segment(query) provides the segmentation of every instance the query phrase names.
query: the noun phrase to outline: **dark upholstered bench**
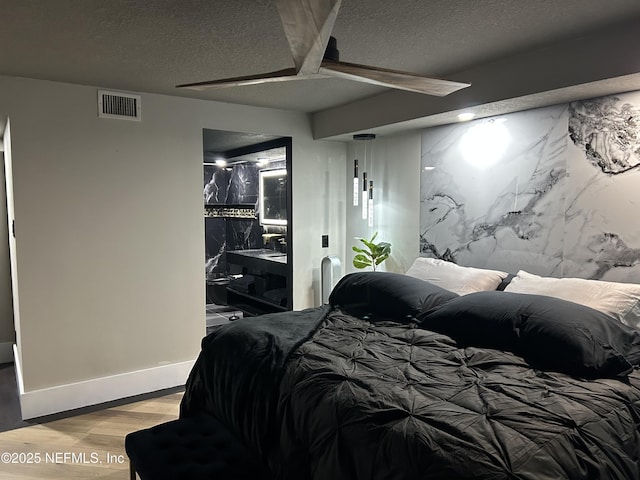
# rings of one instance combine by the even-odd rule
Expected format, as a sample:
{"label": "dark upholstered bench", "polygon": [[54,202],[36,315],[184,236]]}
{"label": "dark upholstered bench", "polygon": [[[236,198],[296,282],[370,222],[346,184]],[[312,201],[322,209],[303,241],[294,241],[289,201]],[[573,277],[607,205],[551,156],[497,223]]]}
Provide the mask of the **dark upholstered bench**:
{"label": "dark upholstered bench", "polygon": [[194,416],[180,419],[128,434],[125,439],[125,449],[130,461],[131,480],[136,480],[136,474],[142,480],[256,480],[270,477],[241,443],[218,420],[210,416]]}

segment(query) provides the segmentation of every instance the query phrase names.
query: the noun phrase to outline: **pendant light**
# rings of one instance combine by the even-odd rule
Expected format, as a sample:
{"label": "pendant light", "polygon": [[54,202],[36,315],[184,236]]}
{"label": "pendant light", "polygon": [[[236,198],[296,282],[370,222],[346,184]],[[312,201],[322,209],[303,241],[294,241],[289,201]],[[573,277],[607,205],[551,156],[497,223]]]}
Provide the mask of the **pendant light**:
{"label": "pendant light", "polygon": [[373,181],[369,181],[369,188],[368,209],[368,226],[371,227],[373,226]]}
{"label": "pendant light", "polygon": [[359,189],[359,185],[358,162],[358,158],[354,159],[354,165],[353,188],[353,206],[358,206],[359,204],[359,196],[360,194]]}
{"label": "pendant light", "polygon": [[362,194],[362,219],[367,219],[368,209],[368,204],[367,181],[367,175],[366,171],[364,172],[363,173],[363,178],[362,187],[363,185]]}
{"label": "pendant light", "polygon": [[[361,215],[363,220],[368,220],[368,225],[373,227],[373,180],[370,180],[367,184],[367,145],[365,141],[364,148],[364,156],[362,178],[362,188]],[[376,134],[357,134],[352,136],[354,140],[359,140],[370,141],[376,138]],[[356,194],[357,186],[357,160],[354,161],[354,206],[357,206]],[[369,161],[370,174],[373,170],[373,165],[372,158],[370,158]]]}

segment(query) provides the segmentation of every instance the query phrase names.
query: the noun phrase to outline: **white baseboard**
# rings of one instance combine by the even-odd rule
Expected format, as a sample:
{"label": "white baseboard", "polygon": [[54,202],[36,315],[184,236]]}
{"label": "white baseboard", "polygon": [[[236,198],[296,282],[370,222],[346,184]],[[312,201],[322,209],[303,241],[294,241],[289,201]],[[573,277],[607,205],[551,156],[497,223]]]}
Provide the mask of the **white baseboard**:
{"label": "white baseboard", "polygon": [[69,384],[43,389],[25,392],[19,380],[19,391],[22,419],[34,418],[143,394],[184,385],[195,361],[190,361],[172,364]]}
{"label": "white baseboard", "polygon": [[2,342],[0,345],[0,363],[9,363],[14,361],[13,350],[13,342]]}

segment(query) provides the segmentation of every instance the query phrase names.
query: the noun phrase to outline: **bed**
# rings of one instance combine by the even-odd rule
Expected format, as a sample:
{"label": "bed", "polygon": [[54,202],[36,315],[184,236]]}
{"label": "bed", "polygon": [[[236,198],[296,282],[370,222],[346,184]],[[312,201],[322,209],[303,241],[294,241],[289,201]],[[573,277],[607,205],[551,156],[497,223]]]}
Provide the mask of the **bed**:
{"label": "bed", "polygon": [[[380,272],[365,272],[346,275],[334,288],[328,306],[243,319],[221,327],[203,339],[202,350],[189,377],[181,406],[181,417],[209,413],[230,428],[268,468],[274,479],[292,480],[361,479],[497,480],[640,479],[640,331],[636,325],[640,286],[576,279],[564,283],[519,272],[505,288],[505,272],[458,270],[443,272],[419,268],[404,275]],[[575,297],[588,292],[587,299],[578,304]],[[450,282],[458,278],[457,291]]]}

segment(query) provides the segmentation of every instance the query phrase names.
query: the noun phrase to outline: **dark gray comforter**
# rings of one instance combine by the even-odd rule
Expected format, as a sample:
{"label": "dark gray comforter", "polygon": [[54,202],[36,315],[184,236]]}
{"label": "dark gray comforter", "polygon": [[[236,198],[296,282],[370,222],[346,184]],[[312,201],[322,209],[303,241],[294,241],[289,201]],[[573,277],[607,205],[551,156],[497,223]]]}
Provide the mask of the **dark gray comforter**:
{"label": "dark gray comforter", "polygon": [[181,408],[182,417],[206,411],[224,421],[268,465],[275,478],[285,480],[382,479],[477,480],[640,479],[640,375],[636,368],[627,378],[585,380],[558,373],[535,370],[521,357],[507,351],[472,347],[460,348],[451,337],[418,327],[415,323],[372,322],[343,313],[339,308],[324,307],[242,320],[221,328],[203,340],[203,349],[189,378]]}

